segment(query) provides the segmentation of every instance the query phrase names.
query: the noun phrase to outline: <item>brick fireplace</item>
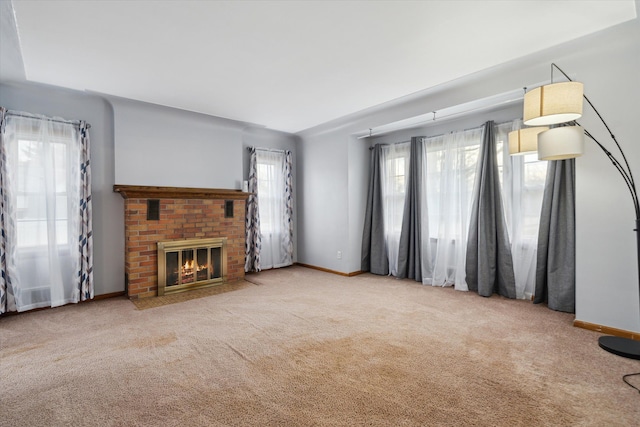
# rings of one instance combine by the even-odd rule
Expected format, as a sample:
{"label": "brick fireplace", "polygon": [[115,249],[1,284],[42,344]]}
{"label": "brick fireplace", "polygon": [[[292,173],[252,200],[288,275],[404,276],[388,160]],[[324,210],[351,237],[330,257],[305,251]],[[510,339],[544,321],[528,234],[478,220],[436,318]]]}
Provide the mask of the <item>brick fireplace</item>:
{"label": "brick fireplace", "polygon": [[132,299],[149,297],[158,295],[158,242],[220,238],[226,239],[226,281],[233,282],[244,278],[245,203],[249,194],[238,190],[138,186],[114,185],[114,191],[120,193],[125,200],[125,255],[126,293]]}

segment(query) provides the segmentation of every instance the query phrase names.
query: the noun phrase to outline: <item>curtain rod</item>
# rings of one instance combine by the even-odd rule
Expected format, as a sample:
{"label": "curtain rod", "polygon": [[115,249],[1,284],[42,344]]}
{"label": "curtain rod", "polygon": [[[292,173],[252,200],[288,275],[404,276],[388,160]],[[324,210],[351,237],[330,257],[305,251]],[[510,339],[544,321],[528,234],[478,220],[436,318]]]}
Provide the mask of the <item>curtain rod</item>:
{"label": "curtain rod", "polygon": [[282,153],[286,153],[287,150],[281,149],[263,148],[248,146],[247,149],[249,152],[253,148],[257,150],[273,152]]}
{"label": "curtain rod", "polygon": [[[391,143],[376,144],[376,145],[387,146],[401,144],[408,143],[412,141],[410,140],[406,140],[408,141],[403,141]],[[368,150],[373,150],[374,148],[374,146],[372,146],[368,148],[370,149]],[[426,137],[420,137],[424,139]]]}
{"label": "curtain rod", "polygon": [[[11,110],[7,110],[7,115],[10,115],[20,117],[36,119],[51,121],[53,122],[73,125],[75,126],[79,126],[81,120],[67,120],[60,118],[55,118],[39,115],[22,112],[15,111]],[[91,124],[86,123],[87,129],[91,128]]]}
{"label": "curtain rod", "polygon": [[[474,130],[479,130],[483,128],[484,124],[481,125],[465,129],[458,131],[451,131],[447,133],[443,133],[431,136],[420,136],[423,140],[427,140],[445,136],[446,135],[457,133],[462,133]],[[520,119],[513,119],[515,120],[510,120],[502,122],[494,122],[494,126],[501,126],[501,125],[513,123]],[[377,143],[383,146],[399,144],[411,142],[411,139],[406,141],[402,141],[393,143]],[[373,150],[374,148],[372,145],[368,150]]]}
{"label": "curtain rod", "polygon": [[[378,130],[374,128],[369,128],[367,134],[365,130],[356,138],[361,139],[373,137],[406,129],[417,127],[445,119],[459,116],[462,117],[478,111],[486,110],[505,106],[522,100],[527,87],[520,89],[493,96],[479,100],[469,102],[423,114],[410,119],[401,120],[401,121],[380,126],[377,126]],[[447,114],[451,109],[453,111]],[[475,107],[470,105],[476,104]],[[438,115],[439,112],[444,114]],[[395,128],[394,124],[398,125]],[[468,108],[463,107],[468,106]]]}

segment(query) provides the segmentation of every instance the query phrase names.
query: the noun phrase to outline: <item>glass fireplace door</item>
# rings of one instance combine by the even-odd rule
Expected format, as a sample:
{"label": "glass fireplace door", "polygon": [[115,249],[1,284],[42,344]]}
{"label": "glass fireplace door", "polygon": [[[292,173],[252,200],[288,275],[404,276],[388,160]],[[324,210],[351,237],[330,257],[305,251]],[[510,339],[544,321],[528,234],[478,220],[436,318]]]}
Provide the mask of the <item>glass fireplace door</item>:
{"label": "glass fireplace door", "polygon": [[164,295],[168,293],[178,292],[194,288],[226,283],[226,238],[217,238],[215,239],[198,239],[158,242],[158,295]]}

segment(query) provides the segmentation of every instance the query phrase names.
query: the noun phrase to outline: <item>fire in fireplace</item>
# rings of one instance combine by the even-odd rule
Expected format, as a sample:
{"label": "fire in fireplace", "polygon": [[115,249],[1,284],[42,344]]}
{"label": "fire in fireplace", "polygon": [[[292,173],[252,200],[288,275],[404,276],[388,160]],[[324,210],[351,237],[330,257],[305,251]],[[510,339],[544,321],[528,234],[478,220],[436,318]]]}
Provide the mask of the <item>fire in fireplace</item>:
{"label": "fire in fireplace", "polygon": [[192,289],[222,284],[226,282],[226,250],[227,238],[210,238],[208,239],[199,239],[164,241],[158,242],[158,296]]}

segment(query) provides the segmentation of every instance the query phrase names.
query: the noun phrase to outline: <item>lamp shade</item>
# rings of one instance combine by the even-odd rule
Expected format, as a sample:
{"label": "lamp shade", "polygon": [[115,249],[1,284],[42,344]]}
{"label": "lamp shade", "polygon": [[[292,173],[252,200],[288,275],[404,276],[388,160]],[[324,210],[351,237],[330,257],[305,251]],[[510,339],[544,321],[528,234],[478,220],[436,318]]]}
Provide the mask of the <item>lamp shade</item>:
{"label": "lamp shade", "polygon": [[558,160],[569,159],[581,156],[584,151],[584,130],[579,126],[566,126],[555,128],[542,132],[538,136],[538,156],[539,160]]}
{"label": "lamp shade", "polygon": [[525,128],[510,132],[508,135],[509,151],[509,155],[522,155],[536,152],[538,148],[538,134],[549,129],[548,127],[534,127],[530,128]]}
{"label": "lamp shade", "polygon": [[534,126],[563,123],[580,118],[582,115],[583,101],[583,84],[579,82],[563,82],[542,86],[534,89],[526,93],[524,97],[524,105],[523,120],[525,125]]}

